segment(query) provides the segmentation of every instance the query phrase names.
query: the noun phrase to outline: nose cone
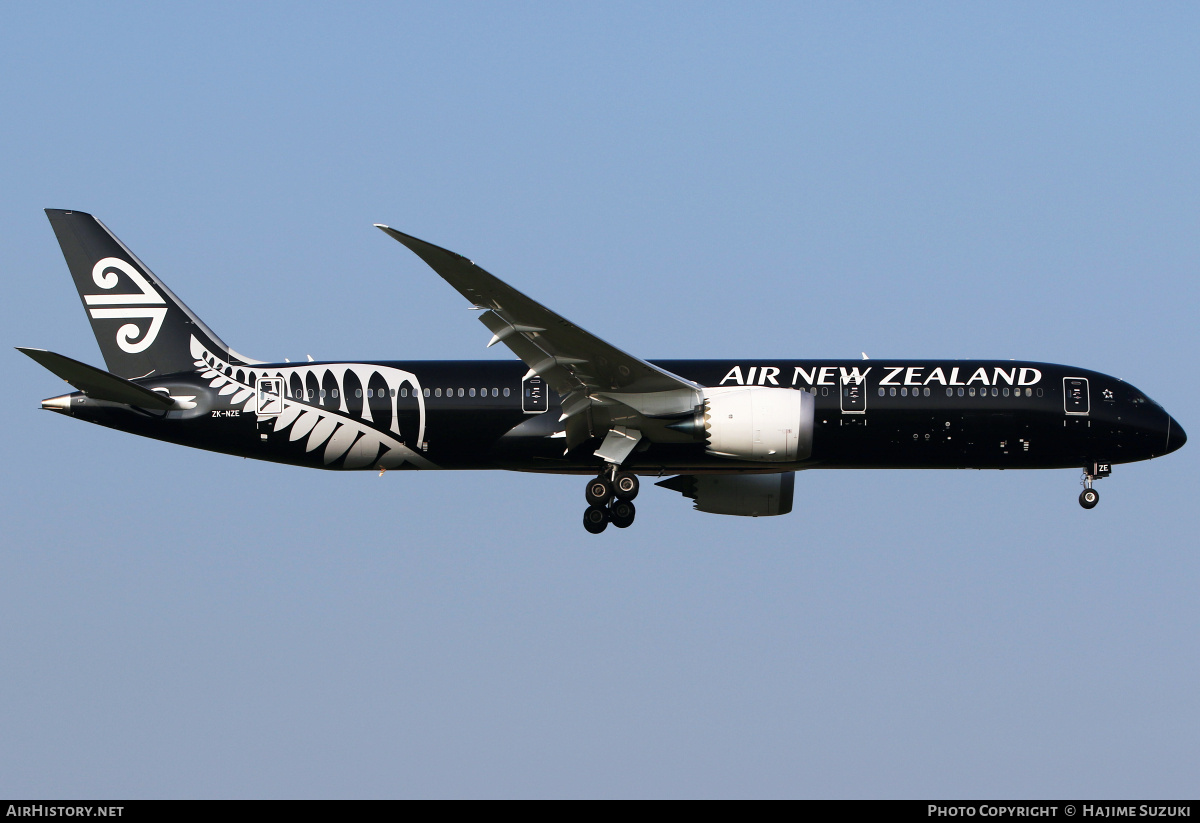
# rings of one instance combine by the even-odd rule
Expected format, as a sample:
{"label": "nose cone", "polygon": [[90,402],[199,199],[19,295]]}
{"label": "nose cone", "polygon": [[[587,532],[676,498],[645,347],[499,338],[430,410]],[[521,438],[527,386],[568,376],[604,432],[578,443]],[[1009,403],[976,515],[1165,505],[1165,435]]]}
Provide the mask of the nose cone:
{"label": "nose cone", "polygon": [[1166,452],[1169,453],[1177,450],[1185,444],[1187,439],[1185,431],[1183,429],[1174,418],[1169,416],[1167,437]]}

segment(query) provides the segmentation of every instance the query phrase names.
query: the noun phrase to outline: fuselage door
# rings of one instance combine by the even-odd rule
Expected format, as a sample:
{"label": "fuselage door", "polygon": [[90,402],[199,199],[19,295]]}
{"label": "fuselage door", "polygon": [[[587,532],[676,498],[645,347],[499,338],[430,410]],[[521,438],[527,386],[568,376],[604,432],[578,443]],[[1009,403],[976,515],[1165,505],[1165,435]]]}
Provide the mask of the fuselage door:
{"label": "fuselage door", "polygon": [[866,408],[866,387],[865,380],[854,382],[843,377],[840,381],[841,411],[847,414],[865,414]]}
{"label": "fuselage door", "polygon": [[1090,401],[1088,379],[1079,377],[1063,377],[1064,393],[1064,410],[1067,415],[1087,415],[1090,411]]}
{"label": "fuselage door", "polygon": [[540,413],[548,410],[548,402],[547,387],[543,378],[537,375],[533,375],[522,381],[522,408],[525,413]]}
{"label": "fuselage door", "polygon": [[283,413],[284,381],[283,377],[262,377],[257,380],[256,394],[257,398],[257,413],[261,416],[277,415]]}

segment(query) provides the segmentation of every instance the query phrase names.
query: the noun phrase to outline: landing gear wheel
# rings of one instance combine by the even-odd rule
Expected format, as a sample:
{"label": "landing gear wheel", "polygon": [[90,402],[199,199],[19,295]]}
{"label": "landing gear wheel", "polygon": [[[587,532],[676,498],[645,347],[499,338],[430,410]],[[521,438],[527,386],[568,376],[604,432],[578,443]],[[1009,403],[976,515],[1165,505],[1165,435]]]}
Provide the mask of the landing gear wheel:
{"label": "landing gear wheel", "polygon": [[636,510],[633,503],[622,500],[618,500],[612,504],[610,511],[610,517],[614,526],[618,528],[626,528],[632,525],[636,514]]}
{"label": "landing gear wheel", "polygon": [[613,486],[613,492],[618,500],[631,501],[635,499],[640,489],[640,482],[636,475],[629,473],[621,473],[616,476]]}
{"label": "landing gear wheel", "polygon": [[598,477],[590,481],[586,489],[585,496],[588,503],[592,506],[597,507],[601,507],[607,504],[612,497],[613,492],[612,485],[608,479],[603,477]]}
{"label": "landing gear wheel", "polygon": [[605,508],[598,506],[591,506],[585,510],[583,518],[583,523],[585,530],[592,534],[601,534],[606,528],[609,521],[609,515]]}
{"label": "landing gear wheel", "polygon": [[1085,509],[1092,509],[1098,504],[1099,496],[1097,491],[1087,487],[1079,496],[1079,504]]}

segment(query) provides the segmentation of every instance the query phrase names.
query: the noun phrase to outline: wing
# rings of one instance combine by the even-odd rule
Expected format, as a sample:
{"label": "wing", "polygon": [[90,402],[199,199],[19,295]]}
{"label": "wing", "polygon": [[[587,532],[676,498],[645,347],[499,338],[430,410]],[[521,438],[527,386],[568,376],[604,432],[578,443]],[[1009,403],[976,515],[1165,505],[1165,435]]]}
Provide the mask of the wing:
{"label": "wing", "polygon": [[[479,319],[493,334],[489,346],[501,341],[561,396],[564,422],[596,407],[621,406],[634,412],[602,415],[605,420],[620,421],[627,431],[613,442],[622,445],[631,439],[627,429],[637,426],[640,418],[668,418],[690,414],[702,400],[702,386],[631,355],[586,331],[503,282],[464,257],[380,224],[376,226],[412,251],[482,312]],[[603,436],[609,429],[602,423],[598,432],[592,425],[587,436]],[[566,428],[569,448],[578,440],[569,424]]]}

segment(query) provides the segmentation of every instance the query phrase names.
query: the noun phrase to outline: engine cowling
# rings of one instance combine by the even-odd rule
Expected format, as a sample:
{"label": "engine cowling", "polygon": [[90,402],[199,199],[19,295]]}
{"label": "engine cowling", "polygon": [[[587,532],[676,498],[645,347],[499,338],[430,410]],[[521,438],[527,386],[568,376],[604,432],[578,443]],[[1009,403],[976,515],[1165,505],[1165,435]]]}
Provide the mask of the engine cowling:
{"label": "engine cowling", "polygon": [[755,517],[783,515],[792,511],[795,477],[794,471],[772,474],[702,475],[681,475],[655,484],[676,491],[695,501],[694,508],[699,511],[717,514]]}
{"label": "engine cowling", "polygon": [[807,391],[780,388],[758,387],[717,387],[704,389],[704,424],[707,441],[707,452],[715,456],[765,462],[794,462],[811,457],[815,414],[815,398]]}

